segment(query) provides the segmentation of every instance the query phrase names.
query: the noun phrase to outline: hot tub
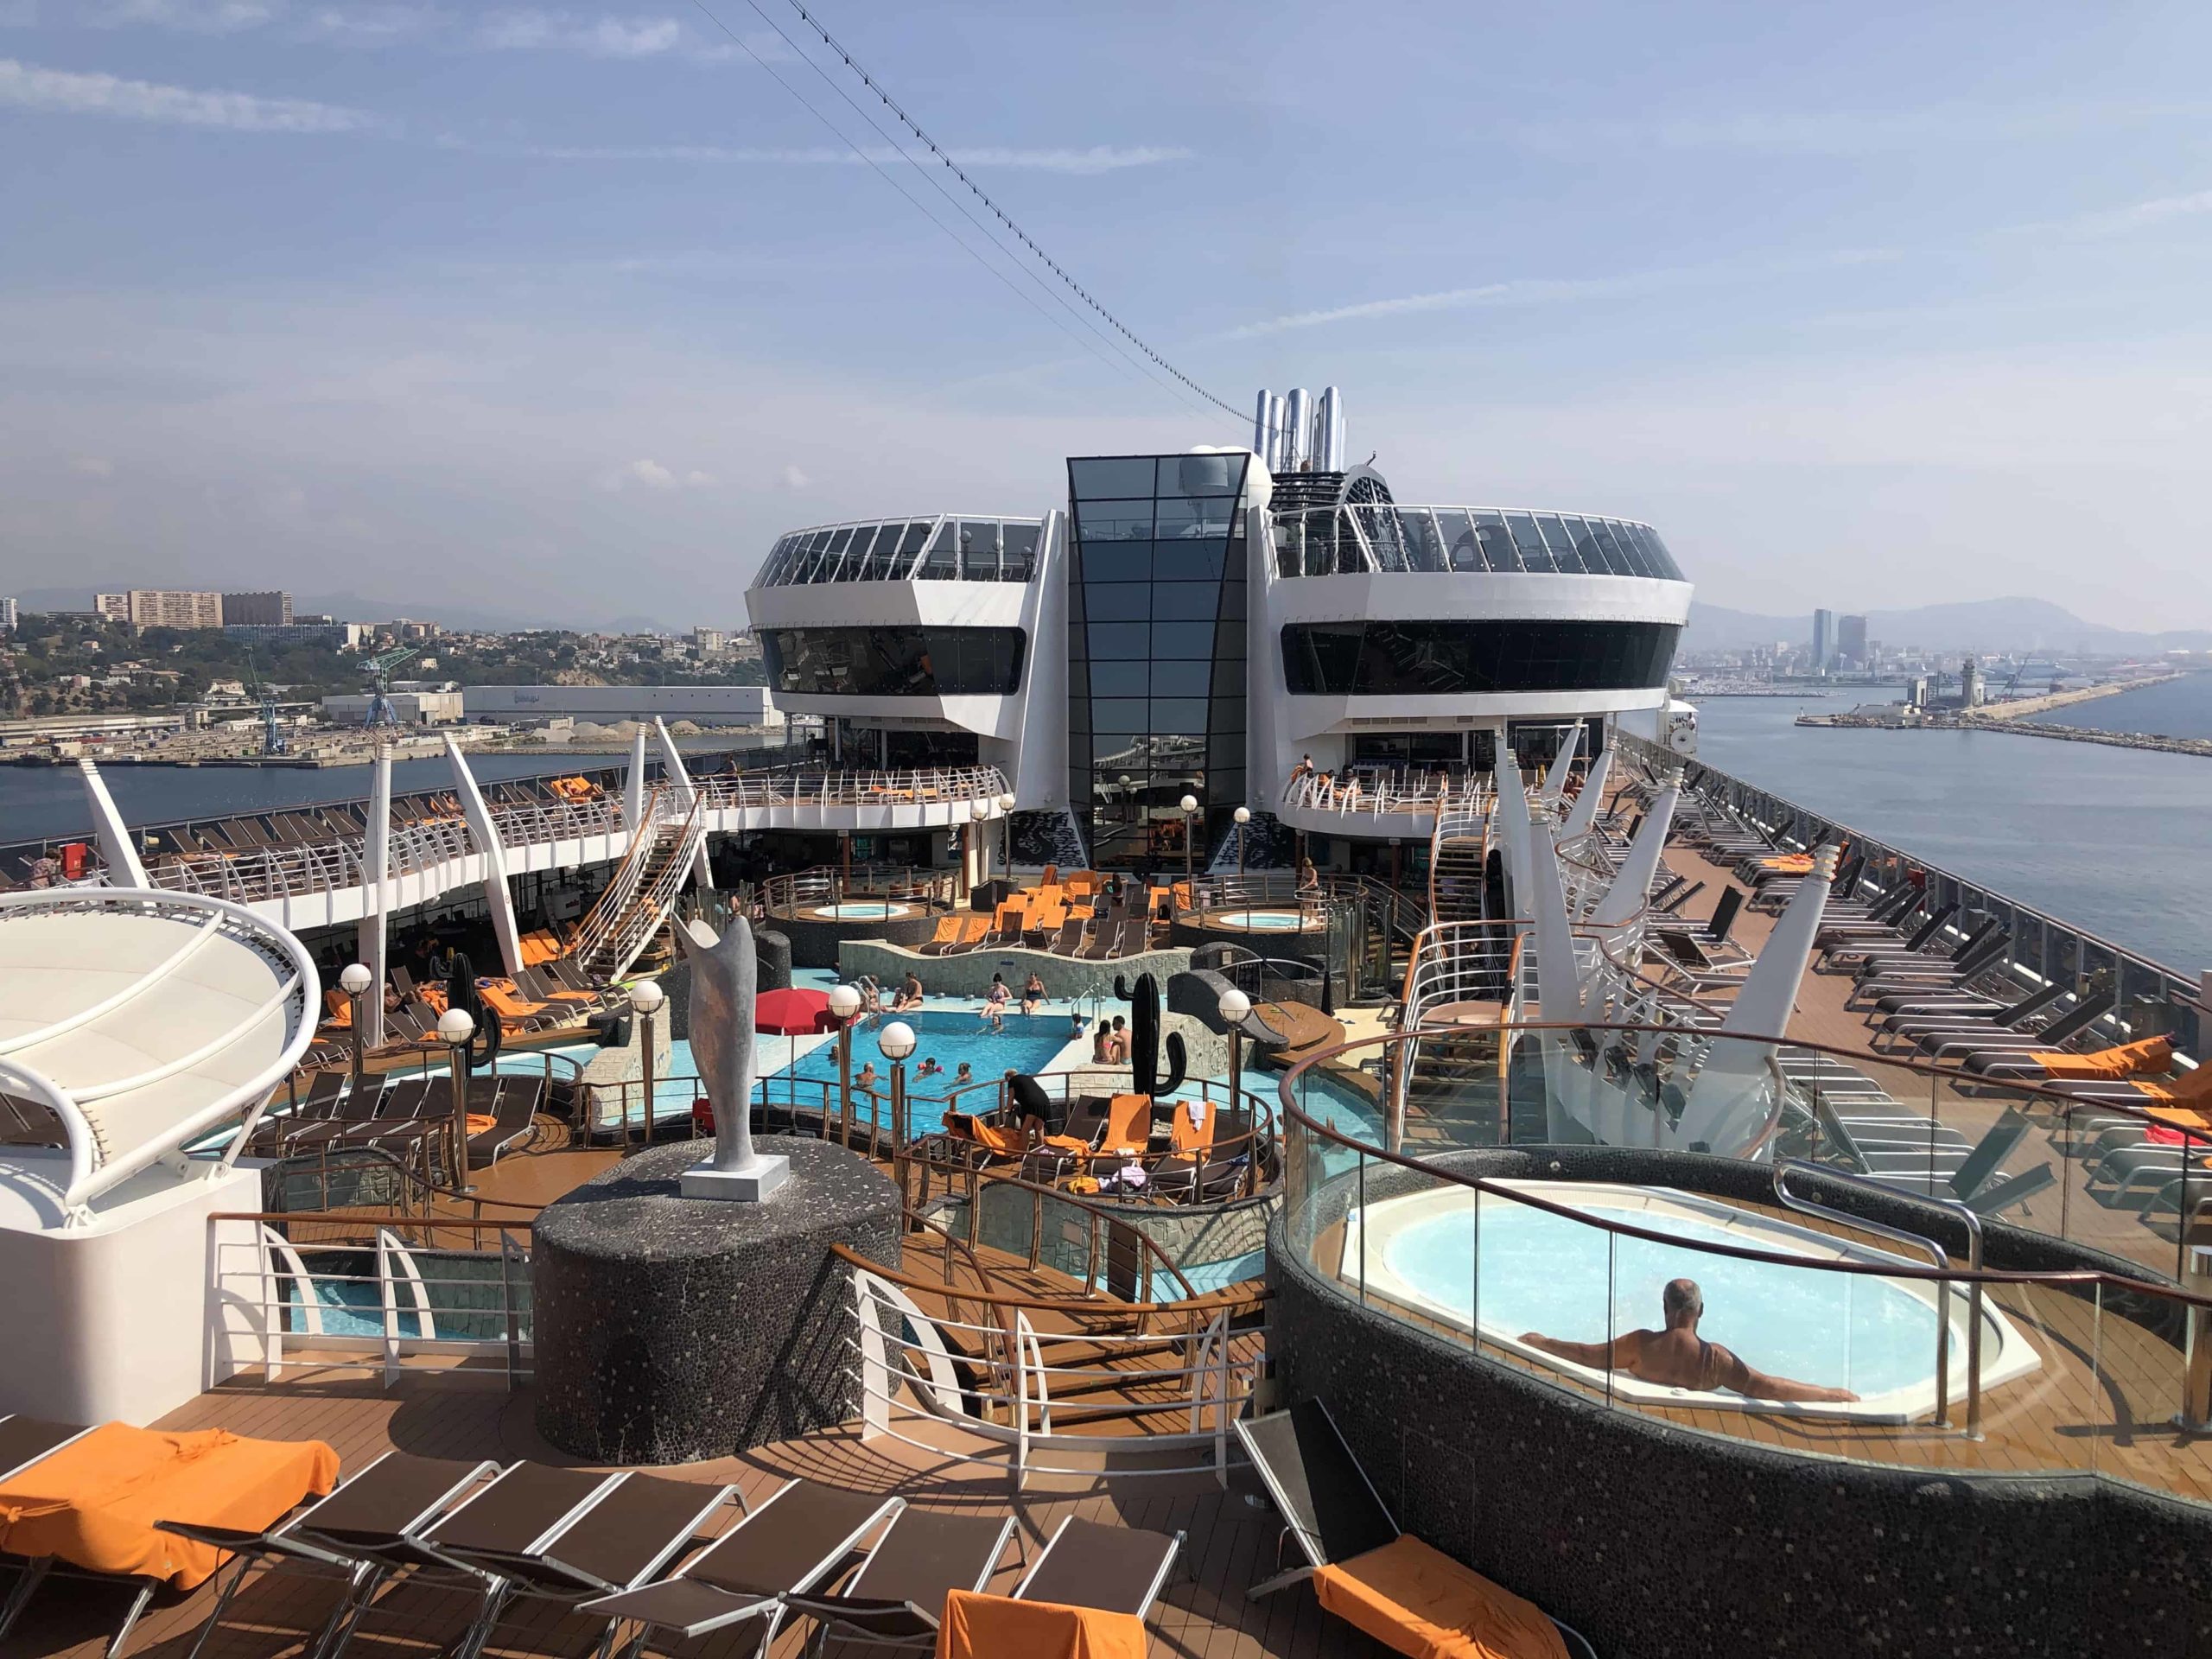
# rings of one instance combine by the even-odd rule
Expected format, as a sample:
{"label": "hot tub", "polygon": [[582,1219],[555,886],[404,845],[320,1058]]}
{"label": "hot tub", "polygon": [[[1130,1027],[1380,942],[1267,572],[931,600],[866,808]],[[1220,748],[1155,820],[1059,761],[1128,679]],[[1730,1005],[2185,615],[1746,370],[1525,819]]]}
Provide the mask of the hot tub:
{"label": "hot tub", "polygon": [[[1707,1307],[1699,1332],[1770,1375],[1848,1389],[1861,1396],[1856,1404],[1786,1404],[1647,1383],[1617,1370],[1611,1383],[1615,1396],[1642,1404],[1744,1409],[1897,1422],[1927,1417],[1936,1402],[1936,1287],[1910,1280],[1802,1270],[1612,1235],[1504,1197],[1449,1186],[1381,1201],[1347,1216],[1343,1276],[1357,1283],[1363,1266],[1368,1291],[1584,1382],[1603,1388],[1605,1375],[1521,1342],[1524,1332],[1588,1344],[1662,1324],[1661,1290],[1670,1279],[1695,1279]],[[1587,1215],[1682,1238],[1802,1257],[1925,1266],[1885,1251],[1680,1190],[1603,1184],[1508,1180],[1497,1182]],[[2041,1365],[2034,1349],[1999,1309],[1984,1302],[1982,1362],[1984,1390],[2033,1374]],[[1948,1393],[1955,1412],[1966,1396],[1969,1306],[1962,1287],[1951,1291]]]}
{"label": "hot tub", "polygon": [[1205,923],[1211,927],[1252,931],[1297,931],[1320,925],[1319,920],[1297,910],[1282,910],[1248,908],[1211,912],[1204,917]]}
{"label": "hot tub", "polygon": [[880,922],[908,918],[920,913],[920,907],[914,904],[884,900],[855,900],[810,907],[801,913],[811,918],[826,920]]}

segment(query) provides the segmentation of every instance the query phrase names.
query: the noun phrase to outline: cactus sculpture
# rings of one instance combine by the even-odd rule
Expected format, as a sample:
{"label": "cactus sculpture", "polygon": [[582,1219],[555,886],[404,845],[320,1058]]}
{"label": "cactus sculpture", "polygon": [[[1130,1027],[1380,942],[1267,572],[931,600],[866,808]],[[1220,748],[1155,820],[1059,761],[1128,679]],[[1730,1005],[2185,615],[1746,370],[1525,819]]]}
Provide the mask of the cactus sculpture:
{"label": "cactus sculpture", "polygon": [[1171,1072],[1163,1084],[1159,1077],[1159,1063],[1161,1048],[1161,1001],[1158,983],[1150,972],[1139,976],[1132,990],[1122,976],[1115,976],[1115,995],[1132,1005],[1130,1054],[1135,1091],[1158,1099],[1171,1096],[1184,1082],[1186,1061],[1185,1046],[1179,1034],[1169,1033],[1165,1039]]}

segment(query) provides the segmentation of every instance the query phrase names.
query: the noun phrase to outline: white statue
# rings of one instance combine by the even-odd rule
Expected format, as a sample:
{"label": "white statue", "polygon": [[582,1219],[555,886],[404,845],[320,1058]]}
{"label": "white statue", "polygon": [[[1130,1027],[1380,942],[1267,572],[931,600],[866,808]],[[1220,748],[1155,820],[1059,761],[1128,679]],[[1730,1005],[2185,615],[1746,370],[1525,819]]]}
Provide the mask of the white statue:
{"label": "white statue", "polygon": [[713,1160],[684,1172],[679,1187],[684,1197],[756,1202],[766,1198],[789,1178],[789,1158],[757,1154],[750,1133],[750,1104],[755,1077],[755,1010],[757,963],[751,928],[741,914],[718,937],[701,922],[678,920],[673,931],[692,976],[690,999],[690,1043],[715,1116],[715,1150]]}

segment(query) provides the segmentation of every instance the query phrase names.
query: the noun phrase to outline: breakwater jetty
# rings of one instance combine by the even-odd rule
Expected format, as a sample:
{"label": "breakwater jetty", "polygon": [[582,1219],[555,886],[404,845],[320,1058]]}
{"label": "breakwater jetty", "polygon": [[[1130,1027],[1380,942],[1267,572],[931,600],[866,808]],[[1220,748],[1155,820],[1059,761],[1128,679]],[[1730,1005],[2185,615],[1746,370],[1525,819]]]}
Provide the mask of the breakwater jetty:
{"label": "breakwater jetty", "polygon": [[1840,714],[1800,714],[1794,723],[1800,726],[1850,729],[1920,730],[1982,730],[2146,751],[2212,757],[2212,739],[2170,736],[2164,734],[2120,732],[2058,723],[2042,723],[2028,718],[2056,709],[2182,678],[2182,673],[2170,673],[1967,709],[1918,710],[1900,703]]}

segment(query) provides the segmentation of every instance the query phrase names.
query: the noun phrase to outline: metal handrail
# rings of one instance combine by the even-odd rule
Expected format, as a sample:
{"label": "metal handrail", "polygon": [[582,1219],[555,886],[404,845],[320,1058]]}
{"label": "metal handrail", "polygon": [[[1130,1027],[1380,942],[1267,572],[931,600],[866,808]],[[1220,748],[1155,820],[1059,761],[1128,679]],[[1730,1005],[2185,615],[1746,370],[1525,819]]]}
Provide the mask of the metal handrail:
{"label": "metal handrail", "polygon": [[[1776,1198],[1787,1208],[1869,1232],[1904,1247],[1924,1249],[1936,1267],[1948,1268],[1948,1255],[1936,1240],[1844,1211],[1790,1192],[1786,1183],[1792,1171],[1804,1171],[1893,1197],[1896,1190],[1851,1173],[1830,1170],[1797,1160],[1783,1160],[1774,1167],[1772,1181]],[[1950,1292],[1947,1282],[1938,1291],[1936,1372],[1936,1401],[1931,1421],[1937,1427],[1948,1426],[1949,1332],[1948,1305]],[[1974,1344],[1972,1362],[1970,1425],[1979,1426],[1979,1344]],[[1979,1224],[1974,1228],[1975,1268],[1979,1268]]]}

